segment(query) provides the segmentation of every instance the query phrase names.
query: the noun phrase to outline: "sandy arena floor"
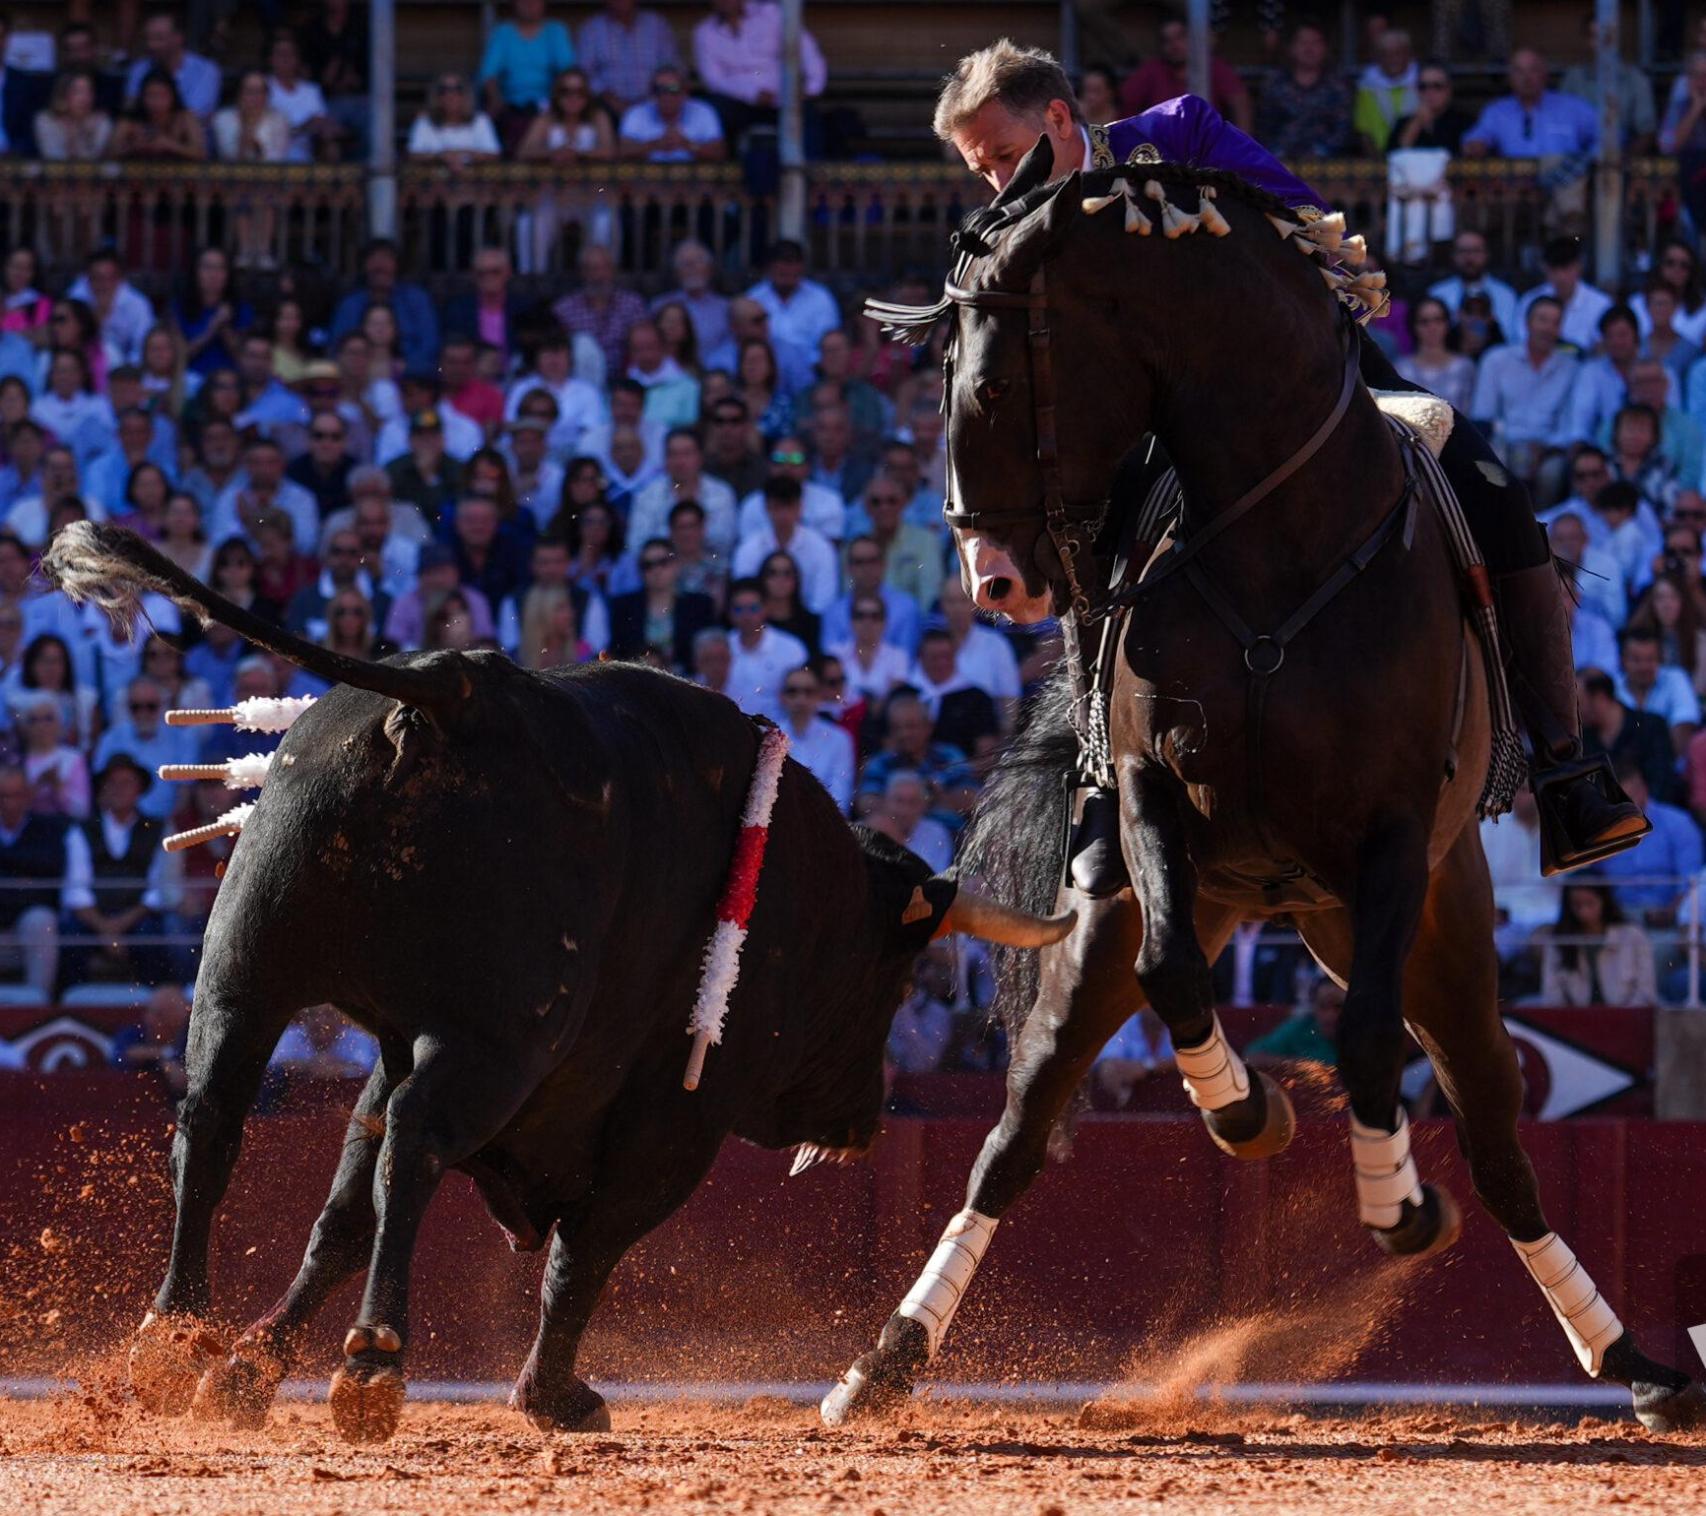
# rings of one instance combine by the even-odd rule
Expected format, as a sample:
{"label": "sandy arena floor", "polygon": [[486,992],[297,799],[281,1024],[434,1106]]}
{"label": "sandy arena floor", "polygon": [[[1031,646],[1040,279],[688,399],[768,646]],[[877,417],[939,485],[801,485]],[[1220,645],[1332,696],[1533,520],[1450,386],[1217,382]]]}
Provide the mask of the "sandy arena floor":
{"label": "sandy arena floor", "polygon": [[283,1404],[261,1433],[234,1433],[70,1397],[57,1402],[0,1402],[0,1508],[41,1513],[267,1513],[456,1513],[489,1511],[827,1513],[849,1516],[1062,1515],[1154,1507],[1176,1512],[1486,1513],[1508,1516],[1601,1510],[1687,1512],[1706,1506],[1706,1437],[1658,1439],[1630,1421],[1481,1419],[1453,1411],[1377,1412],[1345,1419],[1198,1405],[1179,1413],[1123,1407],[1020,1409],[1004,1406],[918,1404],[893,1425],[870,1431],[826,1433],[809,1407],[759,1400],[740,1407],[688,1403],[615,1407],[612,1434],[546,1439],[503,1408],[412,1404],[395,1439],[378,1450],[353,1450],[337,1439],[323,1405]]}

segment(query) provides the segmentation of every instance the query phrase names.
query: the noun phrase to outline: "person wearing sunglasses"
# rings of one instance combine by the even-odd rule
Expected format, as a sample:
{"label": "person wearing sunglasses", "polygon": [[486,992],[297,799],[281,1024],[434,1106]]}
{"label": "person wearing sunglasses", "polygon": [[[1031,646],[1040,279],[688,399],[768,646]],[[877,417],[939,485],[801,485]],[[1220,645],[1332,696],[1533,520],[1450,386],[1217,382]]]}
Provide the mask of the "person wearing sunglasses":
{"label": "person wearing sunglasses", "polygon": [[820,781],[844,815],[850,813],[855,772],[855,750],[852,738],[835,723],[821,716],[823,693],[819,678],[809,662],[787,673],[781,692],[783,719],[781,726],[790,739],[790,754]]}
{"label": "person wearing sunglasses", "polygon": [[839,543],[846,535],[848,514],[842,496],[829,486],[812,479],[812,465],[809,451],[803,437],[796,433],[783,433],[776,438],[767,451],[768,471],[764,484],[742,499],[739,517],[739,534],[742,542],[762,534],[768,521],[768,504],[765,492],[771,479],[785,478],[800,485],[803,524],[832,543]]}
{"label": "person wearing sunglasses", "polygon": [[681,591],[675,554],[667,538],[653,537],[645,541],[636,557],[642,585],[635,592],[612,596],[608,602],[611,656],[636,660],[651,654],[661,659],[663,665],[682,673],[692,666],[695,638],[715,622],[715,609],[709,595]]}
{"label": "person wearing sunglasses", "polygon": [[465,76],[450,70],[440,74],[428,94],[428,108],[414,119],[407,145],[408,156],[417,160],[442,162],[454,169],[466,168],[477,162],[496,160],[502,153],[496,130],[485,112],[476,110],[473,90]]}
{"label": "person wearing sunglasses", "polygon": [[718,115],[709,105],[688,96],[685,77],[678,67],[668,66],[658,69],[652,79],[650,98],[634,105],[623,114],[618,131],[617,155],[624,160],[666,163],[717,162],[727,157],[727,149]]}
{"label": "person wearing sunglasses", "polygon": [[[95,748],[94,761],[97,770],[104,770],[113,758],[126,754],[151,773],[161,764],[195,762],[199,743],[197,729],[167,726],[163,718],[167,703],[164,689],[150,677],[141,676],[131,680],[125,688],[121,715],[106,731]],[[170,817],[177,796],[172,785],[150,785],[137,804],[143,814],[162,821]]]}

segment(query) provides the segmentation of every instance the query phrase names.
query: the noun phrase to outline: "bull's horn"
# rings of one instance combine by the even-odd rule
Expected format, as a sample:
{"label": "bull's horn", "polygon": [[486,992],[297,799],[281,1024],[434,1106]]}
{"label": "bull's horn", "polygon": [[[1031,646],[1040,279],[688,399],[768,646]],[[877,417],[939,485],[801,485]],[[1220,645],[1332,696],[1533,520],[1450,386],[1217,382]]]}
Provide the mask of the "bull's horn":
{"label": "bull's horn", "polygon": [[1036,916],[999,903],[962,886],[945,916],[938,934],[963,932],[990,942],[1017,948],[1038,948],[1060,941],[1072,931],[1077,918],[1072,910],[1056,917]]}

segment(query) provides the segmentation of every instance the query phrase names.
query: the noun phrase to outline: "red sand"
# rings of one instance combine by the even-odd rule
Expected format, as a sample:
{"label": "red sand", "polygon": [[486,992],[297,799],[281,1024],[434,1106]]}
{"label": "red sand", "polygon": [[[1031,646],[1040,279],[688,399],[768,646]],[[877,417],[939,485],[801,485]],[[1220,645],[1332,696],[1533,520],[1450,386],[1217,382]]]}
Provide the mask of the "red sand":
{"label": "red sand", "polygon": [[1476,1513],[1563,1513],[1604,1508],[1672,1513],[1699,1508],[1706,1485],[1706,1438],[1659,1439],[1628,1421],[1587,1420],[1571,1426],[1431,1411],[1386,1412],[1346,1419],[1197,1406],[1185,1412],[1099,1407],[1086,1428],[1078,1411],[919,1403],[893,1424],[871,1431],[825,1432],[811,1409],[787,1404],[615,1406],[613,1433],[546,1439],[503,1408],[412,1405],[391,1444],[355,1451],[337,1439],[323,1405],[284,1405],[261,1432],[246,1434],[151,1418],[132,1407],[97,1410],[73,1402],[0,1404],[0,1502],[30,1512],[221,1513],[426,1513],[491,1511],[820,1513],[893,1515],[1062,1516],[1154,1506],[1177,1512]]}

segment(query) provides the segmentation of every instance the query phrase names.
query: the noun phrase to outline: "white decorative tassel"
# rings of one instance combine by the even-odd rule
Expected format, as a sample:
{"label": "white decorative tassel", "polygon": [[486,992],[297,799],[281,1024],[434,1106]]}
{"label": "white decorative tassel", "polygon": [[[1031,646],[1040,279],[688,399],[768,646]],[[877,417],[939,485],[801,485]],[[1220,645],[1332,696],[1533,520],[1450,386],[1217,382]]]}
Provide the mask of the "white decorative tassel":
{"label": "white decorative tassel", "polygon": [[1599,1377],[1605,1350],[1623,1336],[1623,1325],[1566,1243],[1553,1232],[1531,1243],[1510,1239],[1531,1276],[1537,1282],[1568,1338],[1582,1368],[1592,1377]]}
{"label": "white decorative tassel", "polygon": [[221,836],[239,834],[254,809],[255,802],[247,802],[221,815],[216,821],[191,830],[166,836],[161,845],[166,852],[177,852]]}
{"label": "white decorative tassel", "polygon": [[1306,225],[1301,231],[1300,235],[1327,253],[1337,253],[1346,232],[1346,222],[1343,213],[1335,212],[1329,215],[1323,215]]}
{"label": "white decorative tassel", "polygon": [[934,1357],[960,1302],[989,1245],[998,1221],[967,1208],[952,1218],[918,1280],[898,1308],[896,1314],[919,1322],[925,1330],[929,1356]]}
{"label": "white decorative tassel", "polygon": [[1270,213],[1264,213],[1282,240],[1291,238],[1301,230],[1299,223]]}
{"label": "white decorative tassel", "polygon": [[1144,184],[1144,194],[1157,203],[1160,210],[1163,234],[1171,241],[1195,231],[1198,225],[1198,216],[1183,213],[1167,199],[1165,190],[1160,182],[1152,179]]}
{"label": "white decorative tassel", "polygon": [[1088,197],[1081,200],[1081,211],[1087,215],[1095,215],[1124,198],[1121,193],[1117,192],[1102,196]]}
{"label": "white decorative tassel", "polygon": [[1365,263],[1367,256],[1367,245],[1365,236],[1360,234],[1342,239],[1338,251],[1340,259],[1349,266],[1360,267]]}
{"label": "white decorative tassel", "polygon": [[1199,218],[1204,229],[1214,236],[1223,237],[1231,233],[1232,228],[1213,203],[1217,196],[1217,192],[1213,186],[1204,186],[1199,190],[1200,200]]}
{"label": "white decorative tassel", "polygon": [[223,763],[209,764],[164,764],[157,769],[158,777],[165,781],[186,781],[195,782],[215,780],[234,790],[262,788],[267,779],[272,759],[272,754],[252,753]]}
{"label": "white decorative tassel", "polygon": [[240,730],[269,733],[286,731],[314,702],[315,696],[295,697],[252,697],[228,708],[175,710],[166,712],[165,719],[168,726],[184,726],[226,724],[234,725]]}

